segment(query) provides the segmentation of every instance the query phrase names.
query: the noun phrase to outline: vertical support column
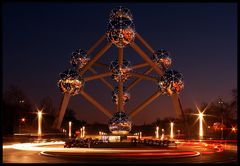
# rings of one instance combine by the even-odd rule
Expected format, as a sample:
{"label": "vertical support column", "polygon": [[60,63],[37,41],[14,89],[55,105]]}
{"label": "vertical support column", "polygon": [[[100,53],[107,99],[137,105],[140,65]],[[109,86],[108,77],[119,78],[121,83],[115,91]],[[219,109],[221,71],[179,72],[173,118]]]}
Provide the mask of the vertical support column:
{"label": "vertical support column", "polygon": [[[118,111],[120,111],[124,112],[123,97],[123,82],[121,78],[118,83],[118,91],[119,89],[118,98]],[[118,59],[119,67],[120,71],[122,69],[123,61],[123,48],[118,48]]]}
{"label": "vertical support column", "polygon": [[70,98],[70,95],[68,94],[64,94],[64,96],[61,103],[60,111],[59,111],[57,116],[53,124],[53,128],[58,129],[60,129],[63,118],[65,114],[66,109]]}

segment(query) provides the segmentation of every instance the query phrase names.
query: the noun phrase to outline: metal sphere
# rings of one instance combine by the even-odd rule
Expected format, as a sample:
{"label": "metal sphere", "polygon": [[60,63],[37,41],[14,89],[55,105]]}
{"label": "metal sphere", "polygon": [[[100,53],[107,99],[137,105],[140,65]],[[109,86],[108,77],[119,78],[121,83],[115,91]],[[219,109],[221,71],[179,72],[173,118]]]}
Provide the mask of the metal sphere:
{"label": "metal sphere", "polygon": [[129,10],[124,8],[116,8],[118,9],[113,9],[110,15],[110,17],[106,34],[109,41],[110,41],[115,45],[120,48],[122,48],[126,46],[132,42],[134,40],[135,36],[135,26],[132,20],[132,16]]}
{"label": "metal sphere", "polygon": [[64,93],[69,94],[73,96],[79,94],[82,89],[84,85],[84,81],[83,79],[78,73],[75,69],[70,69],[62,73],[60,73],[60,80],[58,82],[58,86],[60,89],[62,93]]}
{"label": "metal sphere", "polygon": [[153,53],[153,61],[157,64],[158,64],[159,67],[164,70],[168,69],[171,65],[172,61],[167,51],[163,49],[161,49]]}
{"label": "metal sphere", "polygon": [[112,73],[112,78],[117,82],[121,81],[120,80],[124,82],[130,77],[132,76],[131,74],[132,70],[131,63],[129,61],[123,60],[123,63],[121,67],[119,67],[119,65],[118,60],[114,60],[116,61],[112,61],[109,68]]}
{"label": "metal sphere", "polygon": [[182,91],[184,87],[183,76],[182,74],[174,70],[167,70],[164,75],[160,78],[158,85],[158,87],[162,94],[172,95],[173,94],[179,94],[181,90]]}
{"label": "metal sphere", "polygon": [[[118,104],[118,98],[119,90],[117,86],[116,88],[115,86],[114,91],[112,91],[112,100],[117,106]],[[123,87],[123,105],[124,105],[128,102],[130,98],[130,94],[126,91],[125,87]]]}
{"label": "metal sphere", "polygon": [[113,134],[120,135],[124,135],[128,134],[131,130],[132,122],[128,119],[128,115],[126,113],[122,112],[116,112],[116,113],[112,115],[114,116],[109,120],[109,129]]}
{"label": "metal sphere", "polygon": [[126,18],[130,20],[134,19],[132,18],[132,14],[130,10],[128,8],[122,7],[121,6],[116,8],[115,8],[111,10],[109,17],[109,20],[113,20],[113,19],[121,17]]}
{"label": "metal sphere", "polygon": [[87,53],[86,51],[81,49],[77,49],[74,53],[73,51],[70,61],[70,63],[74,66],[72,67],[83,68],[90,60],[91,59],[87,57]]}

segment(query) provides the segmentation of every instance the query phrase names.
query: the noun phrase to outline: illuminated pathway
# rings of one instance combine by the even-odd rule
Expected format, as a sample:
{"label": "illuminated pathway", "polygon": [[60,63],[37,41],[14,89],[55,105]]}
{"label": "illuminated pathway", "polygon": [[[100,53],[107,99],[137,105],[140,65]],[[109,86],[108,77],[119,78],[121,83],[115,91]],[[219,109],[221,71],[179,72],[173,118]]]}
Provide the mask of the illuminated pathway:
{"label": "illuminated pathway", "polygon": [[64,142],[48,142],[46,143],[30,143],[16,144],[5,146],[3,146],[3,163],[13,163],[15,162],[11,160],[16,160],[15,163],[22,162],[23,163],[64,163],[68,162],[75,163],[99,163],[109,162],[113,163],[117,161],[119,162],[132,163],[142,162],[159,163],[165,162],[169,163],[173,163],[194,162],[194,163],[225,162],[231,163],[237,160],[237,152],[233,150],[229,151],[221,148],[214,148],[214,147],[204,143],[183,143],[179,144],[177,148],[160,149],[152,148],[96,148],[63,148]]}

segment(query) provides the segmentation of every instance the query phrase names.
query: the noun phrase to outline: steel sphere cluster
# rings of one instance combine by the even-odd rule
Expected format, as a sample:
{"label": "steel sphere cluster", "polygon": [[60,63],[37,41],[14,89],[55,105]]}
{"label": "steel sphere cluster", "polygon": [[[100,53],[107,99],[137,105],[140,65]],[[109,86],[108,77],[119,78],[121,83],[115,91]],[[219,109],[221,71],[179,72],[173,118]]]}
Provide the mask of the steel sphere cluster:
{"label": "steel sphere cluster", "polygon": [[172,95],[173,94],[178,94],[183,90],[184,86],[183,79],[183,75],[177,71],[175,70],[166,70],[164,75],[161,77],[159,82],[158,83],[158,87],[162,94]]}
{"label": "steel sphere cluster", "polygon": [[68,69],[68,70],[62,73],[60,73],[60,80],[58,82],[58,87],[60,88],[61,92],[72,95],[73,96],[79,94],[82,89],[84,85],[84,81],[83,79],[78,73],[75,69]]}
{"label": "steel sphere cluster", "polygon": [[172,61],[167,51],[163,49],[161,49],[153,53],[153,58],[152,58],[155,63],[163,70],[164,70],[168,69],[171,65]]}
{"label": "steel sphere cluster", "polygon": [[135,36],[135,26],[133,22],[132,15],[129,9],[123,7],[119,7],[112,10],[109,17],[109,21],[106,34],[109,41],[110,41],[115,45],[120,48],[122,48],[126,46],[132,42],[134,40]]}
{"label": "steel sphere cluster", "polygon": [[109,68],[110,68],[111,73],[112,71],[112,76],[113,80],[116,80],[114,81],[119,82],[120,80],[124,82],[133,75],[131,75],[132,70],[131,63],[129,61],[123,60],[123,64],[119,67],[119,65],[118,60],[114,60],[116,61],[112,61]]}
{"label": "steel sphere cluster", "polygon": [[[114,91],[112,91],[112,100],[117,106],[118,104],[118,98],[119,90],[117,86],[116,88],[115,86]],[[124,105],[128,102],[130,98],[130,94],[126,91],[125,87],[123,87],[123,105]]]}
{"label": "steel sphere cluster", "polygon": [[116,112],[113,116],[109,121],[109,129],[113,134],[120,135],[124,135],[128,134],[131,130],[132,123],[129,119],[127,114],[123,112]]}
{"label": "steel sphere cluster", "polygon": [[91,59],[87,57],[87,53],[86,51],[81,49],[77,49],[74,53],[73,51],[70,61],[70,63],[73,67],[80,68],[80,69],[84,67],[90,60]]}

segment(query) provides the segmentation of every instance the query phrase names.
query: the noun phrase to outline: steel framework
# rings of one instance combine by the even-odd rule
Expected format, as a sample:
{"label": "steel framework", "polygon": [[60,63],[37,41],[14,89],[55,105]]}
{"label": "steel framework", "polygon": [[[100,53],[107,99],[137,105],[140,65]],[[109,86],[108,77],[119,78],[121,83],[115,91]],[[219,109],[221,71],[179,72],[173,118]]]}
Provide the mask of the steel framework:
{"label": "steel framework", "polygon": [[[132,69],[137,69],[145,67],[149,67],[144,73],[132,72],[132,76],[137,78],[130,83],[129,83],[126,89],[128,91],[138,84],[143,79],[152,81],[157,82],[158,80],[157,78],[149,76],[150,73],[155,72],[160,76],[164,76],[164,72],[155,62],[154,64],[153,60],[133,41],[129,43],[129,44],[132,49],[146,62],[143,63],[132,65]],[[113,72],[98,73],[93,67],[93,65],[105,67],[109,66],[105,64],[97,63],[97,60],[104,55],[105,52],[112,46],[112,42],[108,40],[108,41],[83,68],[77,68],[78,73],[82,76],[89,70],[93,75],[84,78],[85,82],[93,81],[98,79],[109,88],[112,90],[115,88],[104,78],[111,76]],[[53,128],[60,129],[63,118],[65,114],[66,109],[70,99],[71,95],[66,92],[63,96],[60,106],[59,112],[58,113],[53,124]],[[137,106],[129,113],[129,117],[131,118],[135,116],[150,104],[157,98],[161,95],[161,92],[158,90],[149,97],[144,101]],[[108,117],[111,118],[113,113],[106,108],[84,90],[81,90],[80,94],[88,101],[102,112]],[[123,86],[124,82],[120,79],[118,82],[118,96],[117,100],[118,100],[117,108],[119,112],[125,112],[123,101],[123,92],[124,94]],[[172,100],[175,111],[178,118],[182,115],[183,119],[184,116],[179,96],[176,92],[170,96]],[[146,42],[140,34],[136,32],[135,34],[135,38],[140,41],[141,44],[148,50],[150,54],[154,54],[154,49]],[[88,56],[91,55],[94,50],[108,37],[104,34],[93,44],[91,48],[88,49],[87,54]],[[119,71],[123,64],[124,48],[122,47],[117,47],[118,51],[118,58],[117,58],[119,66]]]}

